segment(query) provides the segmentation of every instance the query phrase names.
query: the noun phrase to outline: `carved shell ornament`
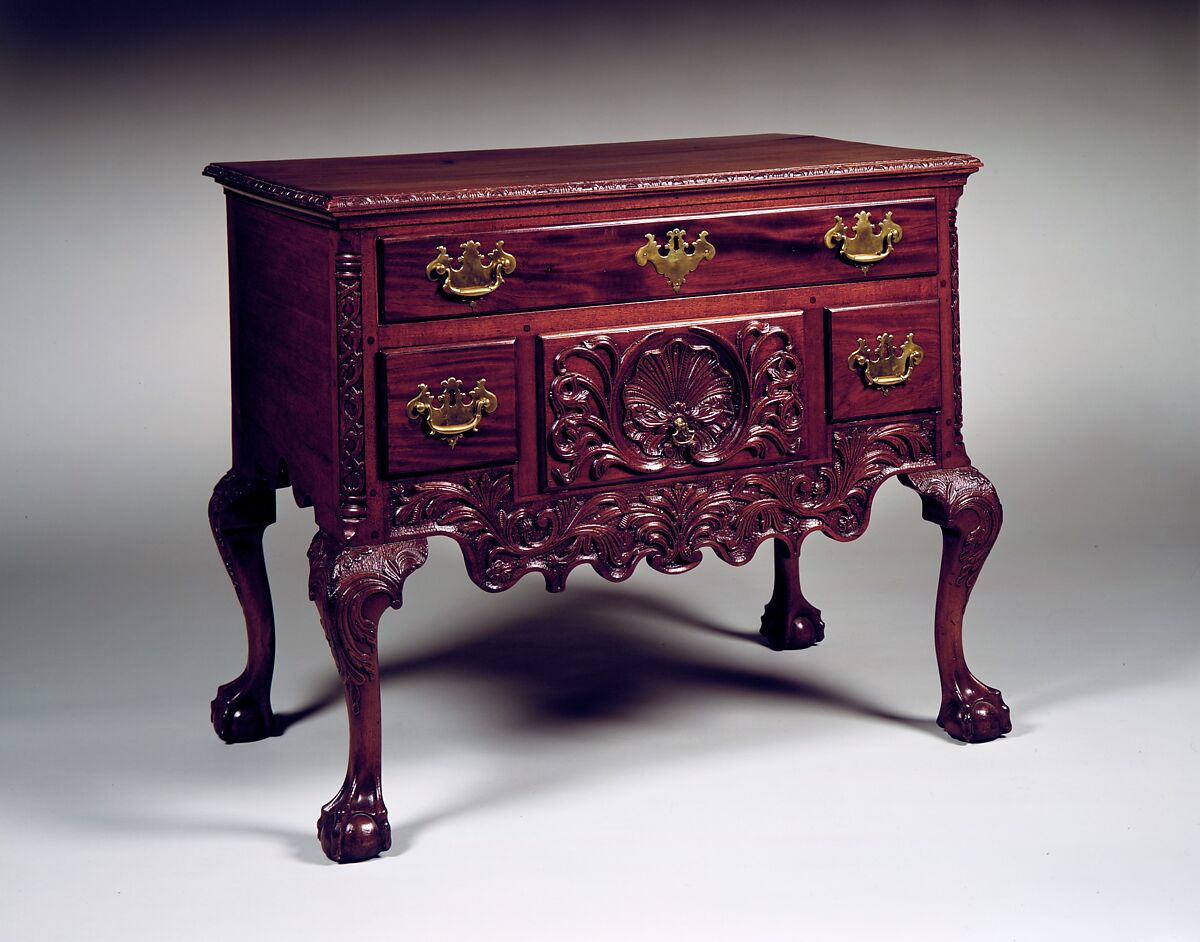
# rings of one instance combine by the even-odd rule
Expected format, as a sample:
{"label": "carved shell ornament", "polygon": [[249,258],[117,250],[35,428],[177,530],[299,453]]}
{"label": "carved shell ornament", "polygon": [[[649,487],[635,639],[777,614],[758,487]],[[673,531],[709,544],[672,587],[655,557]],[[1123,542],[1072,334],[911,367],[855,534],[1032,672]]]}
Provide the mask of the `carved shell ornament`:
{"label": "carved shell ornament", "polygon": [[737,419],[736,382],[710,346],[692,344],[681,338],[674,338],[660,348],[646,351],[639,357],[635,369],[622,389],[622,401],[625,411],[622,429],[626,437],[650,458],[665,458],[673,463],[688,461],[691,456],[701,457],[716,450]]}
{"label": "carved shell ornament", "polygon": [[555,354],[548,397],[553,416],[547,431],[551,481],[564,486],[584,477],[600,481],[615,466],[638,475],[672,468],[715,466],[744,450],[759,457],[799,455],[805,448],[803,373],[787,330],[756,320],[738,330],[732,344],[707,328],[691,327],[673,335],[659,330],[626,347],[609,334],[587,337]]}

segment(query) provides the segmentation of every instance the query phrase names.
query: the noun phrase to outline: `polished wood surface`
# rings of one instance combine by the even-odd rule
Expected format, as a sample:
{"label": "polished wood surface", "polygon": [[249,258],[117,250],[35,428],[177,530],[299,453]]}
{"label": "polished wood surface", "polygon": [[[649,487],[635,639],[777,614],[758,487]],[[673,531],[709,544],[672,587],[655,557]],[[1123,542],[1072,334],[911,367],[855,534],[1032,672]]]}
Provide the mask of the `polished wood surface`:
{"label": "polished wood surface", "polygon": [[[517,419],[520,401],[516,376],[515,340],[387,351],[381,355],[386,415],[385,473],[393,475],[476,467],[500,463],[511,463],[517,459]],[[426,422],[409,417],[407,404],[417,394],[419,384],[424,383],[435,397],[442,392],[441,382],[450,378],[458,378],[468,392],[481,378],[498,399],[498,409],[484,416],[478,427],[450,447],[446,439],[430,433]]]}
{"label": "polished wood surface", "polygon": [[[967,176],[981,165],[973,157],[784,135],[748,138],[209,166],[228,195],[233,386],[233,466],[214,491],[209,523],[245,613],[248,659],[242,674],[219,689],[211,707],[214,729],[227,742],[244,742],[283,732],[270,704],[274,627],[261,535],[274,518],[273,491],[286,486],[314,510],[319,530],[310,549],[310,586],[345,692],[350,734],[346,779],[319,817],[318,836],[327,855],[343,863],[386,852],[391,840],[381,781],[378,628],[384,610],[400,606],[406,581],[425,562],[427,538],[442,535],[459,543],[469,578],[487,591],[502,591],[533,572],[556,592],[582,564],[617,582],[643,563],[670,574],[698,566],[705,550],[734,566],[748,562],[763,543],[773,544],[776,586],[760,620],[764,643],[778,650],[808,647],[825,639],[823,613],[800,592],[799,557],[804,540],[816,531],[845,542],[865,532],[875,491],[894,475],[921,494],[925,515],[944,530],[944,551],[936,607],[935,644],[943,694],[937,721],[955,738],[975,743],[995,739],[1012,728],[1003,698],[969,671],[962,652],[962,612],[1000,526],[1000,504],[989,481],[970,464],[963,441],[956,206]],[[441,244],[454,256],[468,239],[487,253],[501,239],[518,261],[502,280],[470,270],[456,287],[497,286],[470,299],[452,296],[425,271]],[[497,405],[459,438],[446,415],[439,435],[410,403],[423,383],[435,397],[452,377],[467,391],[484,379]],[[824,243],[837,214],[848,224],[864,209],[877,224],[889,210],[905,231],[886,259],[852,264]],[[846,363],[861,339],[891,333],[899,346],[910,331],[925,353],[912,372],[883,391]],[[702,257],[663,268],[680,286],[634,256],[650,232],[661,245],[674,227],[711,240]]]}
{"label": "polished wood surface", "polygon": [[[468,227],[413,239],[382,239],[380,245],[383,320],[429,319],[627,301],[778,288],[823,283],[905,277],[937,271],[938,224],[934,198],[830,204],[801,209],[649,217],[621,225],[597,224],[478,232]],[[502,240],[506,251],[517,257],[517,268],[496,290],[472,303],[451,297],[424,270],[442,244],[455,257],[468,239],[481,243],[486,252]],[[822,238],[838,216],[848,220],[864,209],[878,219],[891,210],[904,229],[902,250],[865,272],[825,246]],[[662,244],[669,230],[684,229],[690,242],[705,231],[717,254],[687,275],[679,291],[651,265],[639,266],[634,257],[651,233]]]}
{"label": "polished wood surface", "polygon": [[714,185],[839,178],[853,172],[859,176],[912,175],[935,172],[973,172],[982,164],[967,154],[884,146],[801,135],[765,134],[746,136],[405,155],[218,163],[211,164],[204,172],[230,188],[259,194],[274,200],[337,215],[369,212],[401,206],[544,196],[564,196]]}
{"label": "polished wood surface", "polygon": [[[935,300],[895,304],[837,307],[828,310],[830,417],[836,422],[898,414],[913,413],[936,409],[941,401],[940,384],[941,380],[939,306]],[[923,357],[906,383],[883,390],[866,384],[860,371],[849,368],[847,361],[863,338],[874,357],[880,334],[892,334],[894,349],[899,349],[910,332],[923,351]]]}

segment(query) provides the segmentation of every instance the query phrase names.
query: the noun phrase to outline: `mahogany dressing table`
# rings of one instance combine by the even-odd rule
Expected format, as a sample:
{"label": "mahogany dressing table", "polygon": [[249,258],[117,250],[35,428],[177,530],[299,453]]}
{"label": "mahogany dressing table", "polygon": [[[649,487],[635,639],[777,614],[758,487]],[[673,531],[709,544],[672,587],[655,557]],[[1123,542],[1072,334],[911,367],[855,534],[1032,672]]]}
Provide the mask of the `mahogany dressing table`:
{"label": "mahogany dressing table", "polygon": [[824,637],[822,614],[801,594],[798,561],[803,538],[817,530],[844,542],[864,532],[874,491],[890,476],[916,491],[945,538],[934,621],[942,695],[938,722],[952,737],[973,743],[995,739],[1012,728],[1001,693],[974,678],[963,658],[961,625],[969,594],[1001,526],[1001,507],[990,481],[971,465],[962,440],[956,202],[979,161],[968,155],[772,134],[757,136],[482,152],[214,164],[205,170],[227,194],[231,302],[233,459],[209,504],[212,530],[244,611],[250,652],[244,672],[219,689],[210,711],[217,734],[227,742],[250,742],[279,732],[270,701],[275,632],[261,536],[275,517],[275,490],[290,485],[300,506],[312,506],[319,529],[310,549],[311,590],[345,690],[351,742],[345,783],[320,814],[317,834],[328,857],[341,862],[371,858],[391,846],[380,776],[380,698],[375,631],[384,610],[400,607],[404,582],[426,559],[426,538],[442,534],[459,542],[471,580],[494,592],[536,571],[555,592],[581,563],[617,582],[643,561],[665,573],[692,569],[706,547],[733,565],[746,563],[763,541],[773,541],[776,586],[762,616],[761,635],[774,650],[810,647]]}

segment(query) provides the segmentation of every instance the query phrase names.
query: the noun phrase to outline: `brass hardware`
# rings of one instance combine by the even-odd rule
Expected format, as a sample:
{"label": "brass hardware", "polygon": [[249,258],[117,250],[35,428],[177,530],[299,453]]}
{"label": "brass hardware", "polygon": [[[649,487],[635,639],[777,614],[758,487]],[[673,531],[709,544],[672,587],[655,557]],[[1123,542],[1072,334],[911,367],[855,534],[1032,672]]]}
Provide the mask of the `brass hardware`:
{"label": "brass hardware", "polygon": [[855,215],[855,223],[852,236],[840,216],[835,216],[835,225],[825,233],[824,241],[827,248],[834,249],[840,243],[839,256],[860,267],[865,275],[871,265],[882,260],[893,252],[893,244],[902,241],[902,228],[892,220],[892,211],[887,212],[876,233],[870,219],[870,212],[862,211]]}
{"label": "brass hardware", "polygon": [[685,448],[695,443],[696,439],[696,433],[690,427],[686,421],[682,416],[678,416],[673,419],[672,427],[669,433],[674,444],[682,448]]}
{"label": "brass hardware", "polygon": [[924,358],[924,350],[914,342],[913,333],[909,333],[898,354],[893,353],[893,334],[884,333],[877,336],[878,346],[874,352],[875,360],[870,359],[871,352],[863,338],[858,338],[858,347],[848,358],[847,362],[850,369],[856,372],[860,370],[867,386],[880,389],[885,395],[891,387],[902,384],[908,380],[913,370]]}
{"label": "brass hardware", "polygon": [[494,412],[498,406],[498,399],[486,386],[486,380],[481,378],[468,393],[464,393],[462,382],[453,377],[442,381],[443,392],[437,397],[437,405],[424,382],[418,385],[418,394],[407,403],[407,412],[410,419],[424,418],[430,434],[443,437],[453,449],[463,435],[478,428],[484,415]]}
{"label": "brass hardware", "polygon": [[480,242],[468,241],[461,244],[462,253],[457,260],[460,267],[453,267],[454,260],[448,255],[445,246],[438,246],[438,254],[427,266],[427,277],[434,280],[445,275],[441,288],[449,294],[471,300],[487,295],[499,287],[504,282],[504,275],[514,273],[516,266],[516,257],[504,250],[504,240],[497,241],[494,249],[485,256],[480,252]]}
{"label": "brass hardware", "polygon": [[707,239],[708,231],[701,231],[698,238],[689,246],[686,242],[686,232],[681,229],[674,229],[667,233],[667,247],[660,246],[653,234],[646,233],[646,243],[635,252],[635,258],[639,266],[644,267],[649,261],[657,272],[667,278],[675,292],[679,291],[687,275],[694,271],[703,260],[715,258],[716,249]]}

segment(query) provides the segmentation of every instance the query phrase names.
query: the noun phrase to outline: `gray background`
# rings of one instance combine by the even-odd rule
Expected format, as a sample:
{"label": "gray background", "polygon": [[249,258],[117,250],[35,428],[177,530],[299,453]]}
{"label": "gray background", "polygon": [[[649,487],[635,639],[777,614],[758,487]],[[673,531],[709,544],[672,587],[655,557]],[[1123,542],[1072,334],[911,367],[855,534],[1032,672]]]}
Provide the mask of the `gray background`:
{"label": "gray background", "polygon": [[[408,10],[317,5],[73,10],[52,4],[6,5],[2,16],[2,494],[0,527],[0,937],[21,938],[327,938],[340,925],[422,939],[774,939],[779,938],[1200,939],[1197,872],[1197,468],[1197,21],[1195,4],[860,4],[799,6],[647,2],[635,5],[425,4]],[[385,618],[385,783],[396,843],[384,859],[352,868],[325,865],[311,824],[342,778],[345,730],[331,663],[305,590],[310,515],[281,494],[281,520],[268,537],[280,633],[277,708],[321,707],[278,740],[225,748],[207,727],[207,700],[243,659],[239,612],[204,522],[207,493],[229,463],[225,234],[220,190],[198,175],[205,162],[750,133],[777,130],[975,153],[985,161],[960,206],[967,445],[1006,503],[1006,528],[967,613],[968,650],[975,672],[1005,691],[1015,731],[1000,743],[962,748],[933,728],[937,689],[929,632],[940,541],[911,494],[892,484],[880,491],[871,532],[854,544],[807,543],[804,585],[825,614],[829,640],[812,651],[778,656],[752,642],[770,580],[768,552],[738,571],[711,560],[684,577],[642,571],[620,588],[580,570],[564,596],[547,596],[533,579],[498,597],[471,587],[453,544],[434,540],[430,564],[410,580],[403,612]]]}

